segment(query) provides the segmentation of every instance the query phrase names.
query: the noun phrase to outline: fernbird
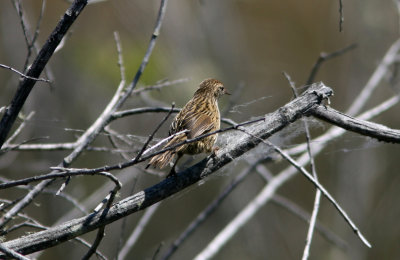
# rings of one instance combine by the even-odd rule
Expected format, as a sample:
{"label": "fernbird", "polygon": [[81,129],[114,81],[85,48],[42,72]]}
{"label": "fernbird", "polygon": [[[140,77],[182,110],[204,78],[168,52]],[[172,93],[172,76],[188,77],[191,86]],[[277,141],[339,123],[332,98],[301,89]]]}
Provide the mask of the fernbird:
{"label": "fernbird", "polygon": [[[230,95],[221,82],[215,79],[206,79],[200,83],[199,87],[192,98],[175,117],[170,127],[169,136],[173,135],[184,130],[187,131],[173,137],[163,148],[167,148],[177,144],[188,139],[192,139],[204,134],[215,131],[220,129],[220,114],[218,106],[218,100],[222,95],[226,94]],[[177,157],[171,170],[167,177],[175,176],[175,167],[179,159],[185,154],[194,155],[194,154],[215,152],[218,148],[216,147],[213,148],[217,138],[217,134],[213,134],[198,141],[182,145],[158,155],[154,156],[147,165],[146,169],[151,165],[155,167],[162,168],[169,164],[175,157]]]}

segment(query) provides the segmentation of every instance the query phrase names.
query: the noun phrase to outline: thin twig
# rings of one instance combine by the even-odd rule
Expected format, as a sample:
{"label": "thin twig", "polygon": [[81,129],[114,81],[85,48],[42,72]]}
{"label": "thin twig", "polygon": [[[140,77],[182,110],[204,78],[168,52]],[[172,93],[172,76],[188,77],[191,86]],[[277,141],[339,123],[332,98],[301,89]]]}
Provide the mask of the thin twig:
{"label": "thin twig", "polygon": [[[119,257],[120,252],[122,247],[123,247],[124,240],[126,231],[127,223],[128,218],[123,218],[120,229],[120,237],[116,248],[115,259],[117,260],[122,259],[124,259]],[[128,195],[128,196],[132,196],[134,193],[136,185],[138,179],[139,178],[135,177],[132,182],[129,194]]]}
{"label": "thin twig", "polygon": [[30,260],[29,258],[25,257],[22,255],[6,247],[1,243],[0,244],[0,251],[6,254],[6,255],[15,259],[22,260]]}
{"label": "thin twig", "polygon": [[151,134],[148,138],[144,145],[142,147],[138,154],[135,157],[133,161],[133,162],[137,162],[144,153],[145,152],[148,145],[152,140],[154,136],[156,133],[166,121],[172,113],[174,109],[175,104],[173,103],[171,106],[171,108],[167,115],[164,117]]}
{"label": "thin twig", "polygon": [[[286,198],[282,196],[276,194],[271,198],[271,202],[272,202],[279,206],[288,211],[300,219],[308,223],[311,217],[312,216],[298,205]],[[317,231],[328,241],[342,249],[345,250],[347,249],[347,244],[340,238],[325,227],[317,222],[316,225]],[[272,180],[274,177],[264,165],[260,164],[255,168],[261,177],[262,176],[266,182],[266,183]]]}
{"label": "thin twig", "polygon": [[39,35],[40,29],[40,27],[44,13],[46,5],[46,0],[42,0],[42,4],[38,19],[38,22],[37,20],[35,31],[30,44],[29,48],[32,49],[34,46]]}
{"label": "thin twig", "polygon": [[225,106],[224,110],[221,111],[221,117],[225,117],[230,111],[232,108],[237,102],[242,95],[241,95],[243,90],[245,86],[245,83],[243,82],[239,82],[236,86],[232,94],[229,98],[228,100],[228,104]]}
{"label": "thin twig", "polygon": [[[209,259],[215,255],[220,249],[224,245],[228,242],[239,229],[249,221],[261,207],[271,199],[272,199],[277,189],[293,177],[297,173],[297,169],[293,167],[288,167],[280,173],[272,178],[251,202],[247,204],[247,206],[221,231],[215,236],[213,240],[209,242],[208,246],[201,251],[194,259],[198,260]],[[303,165],[307,163],[309,158],[308,154],[304,154],[298,159],[299,165]],[[314,155],[318,153],[322,150],[322,144],[314,151]],[[258,138],[255,140],[259,140]]]}
{"label": "thin twig", "polygon": [[0,64],[0,67],[6,69],[10,70],[16,73],[22,77],[32,80],[37,81],[42,81],[47,83],[51,83],[51,81],[47,79],[41,78],[37,78],[26,75],[23,73],[9,66],[2,64]]}
{"label": "thin twig", "polygon": [[[304,248],[302,260],[307,260],[309,255],[310,248],[316,222],[319,209],[321,193],[317,188],[315,197],[313,210],[311,215],[309,227],[306,240],[306,244]],[[306,138],[307,150],[309,157],[311,167],[313,176],[317,181],[318,179],[314,159],[311,149],[311,136],[308,124],[306,120],[302,119],[306,133]],[[284,71],[284,74],[288,81],[295,97],[297,97],[298,93],[294,82],[292,81],[290,76]]]}
{"label": "thin twig", "polygon": [[104,207],[104,206],[109,207],[112,203],[114,199],[116,193],[121,189],[122,185],[120,181],[113,175],[107,172],[103,172],[100,174],[107,177],[114,182],[115,186],[113,190],[107,195],[99,205],[95,207],[94,212],[96,213],[100,211],[100,209]]}
{"label": "thin twig", "polygon": [[49,185],[55,180],[53,179],[54,180],[49,180],[42,182],[38,184],[32,189],[20,200],[5,214],[3,216],[0,220],[0,229],[4,227],[10,220],[12,220],[15,215],[28,205],[30,204],[33,199]]}
{"label": "thin twig", "polygon": [[242,183],[249,174],[253,172],[257,165],[263,161],[262,159],[256,162],[245,169],[235,177],[231,184],[230,184],[220,193],[218,197],[213,200],[187,227],[173,243],[168,249],[166,253],[162,256],[161,260],[165,260],[169,259],[183,243],[183,242],[187,240],[190,236],[207,218],[211,216],[222,203],[231,193],[238,185]]}
{"label": "thin twig", "polygon": [[[88,251],[83,257],[82,259],[90,259],[90,258],[93,254],[97,252],[97,249],[105,235],[105,226],[104,226],[99,227],[99,228],[94,242]],[[118,180],[118,184],[114,189],[114,190],[110,192],[109,196],[107,196],[105,200],[107,204],[106,205],[102,213],[100,219],[104,218],[107,214],[111,205],[113,202],[115,198],[115,196],[117,192],[121,187],[119,182]],[[96,213],[98,212],[97,208],[93,211]]]}
{"label": "thin twig", "polygon": [[[68,171],[69,174],[74,175],[94,174],[99,172],[116,170],[126,168],[146,160],[157,155],[176,148],[180,146],[198,141],[209,136],[228,131],[237,129],[239,127],[253,124],[258,122],[265,121],[264,117],[240,123],[233,126],[207,133],[191,139],[187,139],[181,142],[162,149],[154,153],[148,154],[150,150],[152,150],[157,146],[164,142],[172,136],[162,140],[154,146],[143,152],[144,155],[140,159],[133,158],[132,160],[114,165],[90,169],[76,168],[65,168],[57,166],[58,167],[51,167],[51,169],[55,169],[64,171]],[[48,179],[47,175],[48,176],[57,176],[51,173],[43,175],[20,180],[12,183],[0,184],[0,189],[12,187],[18,185],[23,185],[27,179],[31,181],[36,181],[32,178],[39,178]],[[184,130],[178,133],[180,134],[188,130]]]}
{"label": "thin twig", "polygon": [[[86,214],[88,213],[85,207],[80,204],[77,199],[67,194],[60,194],[59,196],[69,202],[77,209],[81,212],[81,213]],[[45,189],[44,188],[43,193],[48,194],[56,195],[56,191],[54,190],[49,189]],[[33,189],[33,186],[27,185],[23,185],[25,186],[18,186],[18,188],[26,190],[30,190]],[[11,181],[10,180],[6,178],[0,176],[0,181],[4,183],[7,182]],[[1,237],[1,233],[0,235]]]}
{"label": "thin twig", "polygon": [[[138,114],[149,113],[168,112],[172,108],[168,107],[143,107],[141,108],[136,108],[120,111],[115,112],[110,120],[114,120],[127,116],[129,116]],[[221,122],[225,123],[228,125],[235,125],[236,123],[232,120],[228,118],[223,118],[222,117]],[[182,108],[174,108],[172,113],[178,113],[181,109]]]}
{"label": "thin twig", "polygon": [[343,10],[343,4],[342,0],[339,0],[339,13],[340,17],[339,22],[339,31],[342,32],[343,28],[344,17]]}
{"label": "thin twig", "polygon": [[[99,197],[105,197],[110,195],[106,192],[115,188],[115,182],[104,182],[104,184],[100,186],[81,202],[81,205],[83,205],[87,208],[94,209],[98,204]],[[132,168],[128,171],[124,171],[117,175],[120,182],[124,184],[129,183],[135,180],[135,176],[137,176],[139,171],[135,168]],[[78,213],[76,209],[72,209],[68,212],[67,212],[56,221],[53,223],[59,224],[69,220],[77,217]],[[134,184],[131,186],[134,187]],[[85,215],[88,213],[84,214]]]}
{"label": "thin twig", "polygon": [[[37,221],[25,215],[19,213],[17,216],[28,220],[24,222],[16,225],[15,225],[10,228],[6,230],[2,230],[0,233],[0,236],[3,236],[13,231],[23,227],[29,227],[38,229],[42,230],[46,230],[50,227],[47,227],[41,224]],[[73,239],[81,244],[82,244],[87,247],[90,248],[91,246],[88,242],[81,238],[77,237]],[[99,251],[95,251],[96,255],[102,259],[106,260],[106,257],[103,255]]]}
{"label": "thin twig", "polygon": [[164,244],[162,241],[157,248],[153,255],[152,260],[156,260],[159,253],[161,249]]}
{"label": "thin twig", "polygon": [[118,56],[118,66],[120,70],[120,73],[121,81],[126,81],[125,74],[125,68],[123,60],[122,49],[122,47],[119,34],[116,30],[114,33],[114,37],[116,44]]}
{"label": "thin twig", "polygon": [[23,9],[21,4],[21,0],[13,0],[14,6],[19,16],[22,30],[23,30],[24,37],[26,45],[29,46],[30,42],[30,38],[29,31],[27,28],[26,22],[25,21]]}
{"label": "thin twig", "polygon": [[[112,174],[105,172],[106,176],[113,180],[116,186],[114,188],[110,193],[94,210],[95,215],[103,206],[101,205],[106,202],[106,204],[100,217],[100,219],[104,219],[106,216],[114,200],[117,193],[121,188],[122,185],[119,180],[112,175]],[[82,259],[90,259],[90,258],[93,254],[97,252],[97,249],[105,235],[105,226],[104,226],[99,227],[99,228],[94,242],[88,251],[83,257]]]}
{"label": "thin twig", "polygon": [[[87,0],[76,0],[65,13],[49,37],[38,55],[35,59],[33,63],[29,68],[26,74],[28,77],[38,78],[42,72],[57,46],[70,27],[87,4]],[[20,83],[16,92],[6,112],[0,122],[0,147],[2,146],[13,125],[18,114],[22,108],[33,87],[37,81],[25,77]]]}
{"label": "thin twig", "polygon": [[[309,223],[310,217],[311,219],[311,215],[303,209],[292,201],[280,195],[275,194],[271,199],[271,202],[281,207],[294,215],[305,222]],[[335,245],[341,249],[346,250],[348,245],[340,238],[331,231],[322,225],[317,222],[316,225],[317,231],[328,241]],[[262,176],[266,183],[272,180],[274,177],[264,165],[260,164],[255,168],[261,177]]]}
{"label": "thin twig", "polygon": [[20,125],[14,132],[6,141],[4,144],[4,146],[9,146],[12,141],[16,138],[25,126],[28,121],[34,116],[35,112],[33,111],[32,110]]}
{"label": "thin twig", "polygon": [[[317,188],[315,196],[313,209],[311,217],[308,231],[306,240],[306,244],[304,248],[302,260],[306,260],[308,259],[311,243],[313,237],[314,231],[315,226],[317,221],[317,217],[319,210],[321,195],[321,191]],[[307,150],[309,157],[311,167],[312,171],[312,175],[317,182],[318,178],[313,155],[311,145],[311,136],[309,128],[307,121],[303,119],[304,126],[306,131],[306,136]]]}
{"label": "thin twig", "polygon": [[336,57],[338,57],[351,50],[357,47],[357,45],[356,44],[352,44],[342,49],[329,53],[321,53],[319,57],[313,67],[309,76],[309,77],[306,82],[306,85],[309,85],[313,83],[315,79],[316,75],[319,70],[321,66],[324,62]]}
{"label": "thin twig", "polygon": [[143,58],[138,70],[133,79],[131,83],[127,88],[124,94],[116,105],[117,108],[121,107],[121,106],[131,94],[134,89],[135,89],[140,78],[149,61],[151,55],[155,46],[156,41],[160,33],[162,23],[165,15],[167,3],[168,3],[168,0],[161,0],[160,7],[157,18],[156,24],[153,32],[146,52]]}
{"label": "thin twig", "polygon": [[91,247],[90,247],[88,251],[82,258],[83,260],[87,260],[91,258],[91,257],[97,250],[98,246],[99,246],[101,241],[104,237],[105,233],[104,234],[105,226],[101,226],[98,231],[94,242]]}
{"label": "thin twig", "polygon": [[[83,239],[78,237],[74,239],[74,240],[90,249],[92,246],[92,245]],[[98,257],[104,260],[107,260],[106,256],[101,253],[100,251],[96,250],[95,253],[97,256]]]}
{"label": "thin twig", "polygon": [[[20,1],[13,0],[14,6],[19,16],[19,18],[23,32],[25,41],[27,46],[27,53],[26,58],[24,64],[23,71],[26,72],[32,52],[32,48],[38,54],[40,50],[40,47],[37,41],[38,36],[41,22],[44,12],[46,4],[45,0],[42,1],[42,6],[36,26],[33,38],[31,39],[29,32],[29,23],[26,21]],[[51,71],[49,66],[44,67],[44,72],[49,81],[48,83],[52,88],[52,84],[54,77]],[[56,53],[57,47],[55,51]]]}
{"label": "thin twig", "polygon": [[125,259],[128,254],[130,251],[134,246],[147,225],[152,217],[155,213],[158,208],[161,204],[157,203],[148,208],[145,212],[141,218],[133,231],[125,243],[125,244],[119,252],[117,260],[118,259]]}
{"label": "thin twig", "polygon": [[[366,246],[371,248],[371,244],[368,241],[362,234],[357,227],[348,216],[347,214],[330,194],[307,170],[293,159],[286,153],[278,147],[269,141],[261,139],[263,143],[264,143],[270,146],[284,158],[289,162],[299,171],[318,189],[322,192],[322,193],[332,204],[339,212],[347,223],[349,224],[353,231],[360,239]],[[245,130],[237,129],[243,132],[250,135],[255,138],[259,139],[260,138],[252,134]]]}
{"label": "thin twig", "polygon": [[[85,172],[78,172],[74,170],[76,169],[71,169],[63,167],[52,167],[53,171],[52,173],[40,175],[35,176],[9,182],[0,184],[0,189],[4,189],[16,186],[22,185],[26,185],[32,182],[40,181],[45,180],[49,180],[57,178],[63,178],[73,176],[83,175],[87,175],[87,173]],[[99,171],[101,172],[91,172],[90,175],[94,175],[92,174],[104,176],[110,178],[113,182],[117,184],[118,180],[114,177],[112,175],[108,174],[104,171]]]}
{"label": "thin twig", "polygon": [[[118,148],[118,145],[115,139],[113,138],[116,138],[120,140],[121,142],[121,140],[130,147],[133,145],[127,138],[122,138],[122,135],[113,130],[108,126],[106,126],[103,131],[107,133],[109,141],[114,148]],[[125,152],[121,151],[119,153],[122,158],[126,160],[130,160],[132,158]],[[121,149],[116,149],[119,150]]]}
{"label": "thin twig", "polygon": [[[272,198],[271,202],[272,202],[277,205],[290,212],[297,217],[302,220],[306,222],[309,222],[311,215],[303,209],[301,207],[290,200],[282,196],[278,195],[274,195]],[[348,248],[348,243],[343,241],[344,240],[340,238],[336,235],[330,230],[324,226],[316,222],[316,228],[319,233],[320,234],[328,241],[335,245],[339,248],[343,250],[347,250]]]}
{"label": "thin twig", "polygon": [[345,113],[351,116],[358,114],[363,107],[371,96],[373,91],[378,87],[380,81],[382,80],[389,70],[392,64],[397,61],[398,53],[400,49],[400,38],[394,42],[388,50],[376,69],[375,70],[362,90],[357,96],[357,97],[350,107]]}
{"label": "thin twig", "polygon": [[169,81],[164,81],[160,83],[154,85],[148,86],[132,91],[132,95],[136,95],[147,91],[155,90],[159,90],[166,87],[183,83],[189,81],[189,78],[180,78],[182,79],[178,79]]}

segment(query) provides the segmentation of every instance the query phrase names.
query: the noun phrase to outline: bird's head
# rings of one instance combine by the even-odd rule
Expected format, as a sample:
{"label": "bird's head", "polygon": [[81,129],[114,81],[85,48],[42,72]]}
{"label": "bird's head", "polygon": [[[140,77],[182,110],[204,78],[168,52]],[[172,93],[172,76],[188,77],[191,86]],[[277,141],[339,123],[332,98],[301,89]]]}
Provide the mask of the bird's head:
{"label": "bird's head", "polygon": [[230,95],[230,94],[226,89],[223,84],[219,80],[213,79],[206,79],[201,82],[199,88],[196,92],[196,94],[208,94],[213,96],[218,99],[220,97],[225,94]]}

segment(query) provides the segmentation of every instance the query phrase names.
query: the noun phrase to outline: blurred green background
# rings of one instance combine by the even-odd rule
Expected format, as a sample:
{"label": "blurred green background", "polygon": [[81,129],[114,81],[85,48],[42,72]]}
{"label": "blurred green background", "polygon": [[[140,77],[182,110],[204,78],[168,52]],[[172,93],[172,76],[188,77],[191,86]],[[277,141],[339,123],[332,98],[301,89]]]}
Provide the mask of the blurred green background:
{"label": "blurred green background", "polygon": [[[171,0],[168,5],[165,19],[150,62],[139,83],[139,87],[154,84],[160,81],[187,78],[187,82],[174,85],[141,97],[133,96],[123,108],[147,106],[144,98],[151,99],[152,104],[169,106],[174,101],[179,108],[191,97],[201,80],[212,77],[221,80],[232,93],[241,88],[236,105],[257,101],[228,112],[225,116],[239,122],[273,111],[292,99],[292,92],[282,72],[287,72],[299,87],[305,83],[313,65],[321,52],[332,52],[355,43],[358,48],[323,64],[316,78],[335,90],[331,106],[343,112],[348,108],[364,86],[389,47],[399,37],[399,16],[393,0],[366,0],[344,1],[344,16],[343,31],[339,32],[339,1],[243,1],[195,1]],[[18,141],[40,138],[39,142],[71,142],[96,119],[109,101],[120,82],[120,72],[117,65],[117,52],[113,34],[116,30],[120,35],[128,82],[133,78],[146,50],[159,8],[159,1],[111,0],[87,6],[73,26],[63,48],[52,57],[48,65],[54,77],[52,86],[37,82],[23,109],[24,114],[35,111],[35,115],[25,128]],[[311,248],[311,259],[400,259],[400,227],[398,223],[400,212],[399,146],[375,141],[353,133],[349,133],[332,143],[315,159],[320,180],[348,213],[373,245],[372,250],[363,246],[334,208],[323,198],[318,220],[349,244],[347,250],[340,249],[316,233]],[[299,259],[302,254],[308,225],[274,204],[268,204],[253,217],[218,254],[215,259]],[[128,259],[150,259],[162,242],[161,255],[200,211],[247,165],[243,159],[226,168],[201,185],[197,185],[166,200],[160,207],[145,230],[139,242],[131,251]],[[265,183],[254,173],[230,197],[206,223],[179,249],[172,259],[191,259],[254,197]],[[22,71],[26,55],[26,45],[18,16],[11,1],[0,1],[0,62]],[[10,152],[0,157],[0,176],[13,179],[43,174],[61,161],[68,151],[46,152]],[[25,211],[45,225],[51,226],[72,208],[71,204],[50,194],[40,195]],[[139,147],[144,137],[148,135],[164,115],[152,114],[124,118],[110,125],[122,134],[131,137]],[[279,193],[308,210],[312,209],[315,189],[300,174],[280,189]],[[143,165],[116,173],[126,179],[120,198],[128,196],[132,189],[139,191],[160,181],[161,177],[141,173]],[[47,1],[38,39],[40,47],[70,4],[65,0]],[[107,181],[100,177],[75,177],[64,192],[73,196],[82,203]],[[73,241],[44,251],[40,259],[76,259],[81,257],[87,249]],[[123,161],[120,155],[87,151],[72,167],[94,167]],[[8,105],[18,85],[18,76],[8,70],[0,69],[0,106]],[[106,228],[106,236],[100,248],[110,259],[114,258],[121,232],[121,220]],[[390,80],[381,83],[368,105],[373,107],[389,97],[398,94],[399,84]],[[21,1],[32,32],[40,12],[42,0]],[[397,105],[373,120],[396,129],[400,128]],[[298,132],[295,139],[281,137],[280,141],[288,147],[304,141],[300,124],[296,124],[285,133]],[[23,189],[0,190],[0,198],[15,199],[26,194]],[[128,217],[125,235],[133,229],[143,212]],[[312,133],[314,137],[330,126],[314,121]],[[284,161],[266,165],[274,174],[287,165]],[[106,135],[100,135],[93,145],[104,146],[108,144]],[[219,104],[222,111],[227,107],[230,99],[224,97]],[[168,127],[164,126],[156,137],[166,137]],[[82,237],[93,242],[94,232]],[[98,197],[98,203],[109,190],[105,189]],[[9,235],[8,239],[32,230],[21,230],[19,234]],[[79,217],[82,213],[71,214],[68,219]],[[134,185],[132,179],[133,175],[138,176]],[[89,211],[96,204],[87,206]]]}

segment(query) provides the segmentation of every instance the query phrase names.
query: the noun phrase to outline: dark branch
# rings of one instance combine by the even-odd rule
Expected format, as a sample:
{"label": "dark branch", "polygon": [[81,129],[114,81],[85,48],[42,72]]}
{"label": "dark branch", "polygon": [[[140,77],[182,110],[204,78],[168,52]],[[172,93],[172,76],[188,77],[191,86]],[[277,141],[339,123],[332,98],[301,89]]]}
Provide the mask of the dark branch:
{"label": "dark branch", "polygon": [[9,66],[2,64],[0,64],[0,67],[6,69],[10,70],[16,73],[22,77],[36,81],[41,81],[45,82],[50,83],[50,80],[49,80],[42,78],[36,78],[28,76],[17,70]]}
{"label": "dark branch", "polygon": [[385,126],[375,123],[358,119],[337,111],[332,108],[328,107],[322,107],[320,106],[310,111],[311,115],[337,126],[356,133],[363,135],[368,136],[377,140],[392,143],[400,143],[400,130],[391,129]]}
{"label": "dark branch", "polygon": [[336,57],[337,57],[357,47],[357,45],[356,44],[352,44],[342,49],[329,53],[321,53],[315,64],[314,64],[308,79],[306,83],[306,85],[313,84],[311,83],[315,82],[315,77],[321,66],[324,62]]}
{"label": "dark branch", "polygon": [[53,54],[56,48],[70,27],[87,4],[87,0],[75,0],[65,13],[51,34],[26,74],[29,78],[24,78],[19,85],[17,91],[5,113],[0,123],[0,147],[2,146],[17,116],[24,104],[32,89],[36,82],[37,81],[30,78],[39,78],[40,75]]}

